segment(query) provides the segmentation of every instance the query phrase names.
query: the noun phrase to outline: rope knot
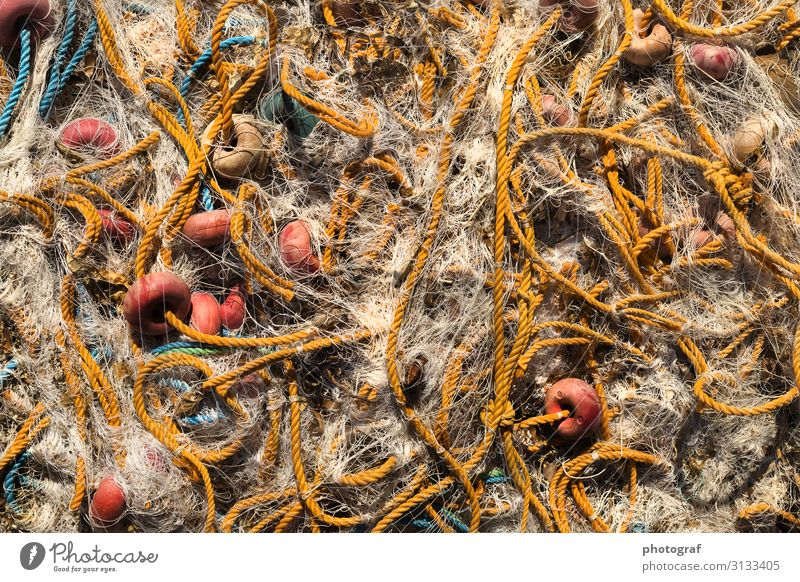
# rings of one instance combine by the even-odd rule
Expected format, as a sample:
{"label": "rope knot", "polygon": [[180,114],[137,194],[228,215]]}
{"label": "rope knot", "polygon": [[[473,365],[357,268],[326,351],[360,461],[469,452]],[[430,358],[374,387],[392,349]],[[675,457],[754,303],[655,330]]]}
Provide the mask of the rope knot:
{"label": "rope knot", "polygon": [[746,212],[748,206],[754,197],[752,186],[752,174],[748,172],[744,172],[740,175],[733,173],[722,161],[715,162],[704,171],[704,176],[706,180],[712,183],[721,182],[730,195],[734,203],[739,210]]}

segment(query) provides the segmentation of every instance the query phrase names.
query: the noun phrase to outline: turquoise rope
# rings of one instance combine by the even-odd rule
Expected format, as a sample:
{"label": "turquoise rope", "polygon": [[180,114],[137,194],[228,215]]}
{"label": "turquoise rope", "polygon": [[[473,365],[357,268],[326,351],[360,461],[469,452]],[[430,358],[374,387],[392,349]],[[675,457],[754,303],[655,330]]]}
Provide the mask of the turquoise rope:
{"label": "turquoise rope", "polygon": [[52,110],[53,103],[60,94],[74,73],[74,71],[92,47],[96,36],[98,32],[98,25],[95,19],[93,20],[86,32],[83,40],[64,70],[59,73],[61,64],[58,59],[54,63],[50,78],[47,87],[40,103],[39,110],[40,117],[46,120],[49,116]]}
{"label": "turquoise rope", "polygon": [[135,14],[142,15],[146,15],[153,14],[157,11],[149,7],[141,4],[135,3],[126,3],[126,8]]}
{"label": "turquoise rope", "polygon": [[0,383],[5,380],[12,377],[14,371],[18,366],[18,362],[13,359],[8,362],[2,370],[0,370]]}
{"label": "turquoise rope", "polygon": [[67,57],[68,52],[74,36],[77,20],[76,0],[68,0],[65,31],[49,73],[49,80],[42,97],[39,107],[39,114],[44,120],[48,117],[53,102],[62,89],[61,80],[61,69]]}
{"label": "turquoise rope", "polygon": [[[211,48],[209,47],[194,62],[187,75],[183,80],[179,89],[181,96],[186,100],[193,80],[202,78],[201,70],[210,63],[212,58]],[[220,49],[223,50],[235,46],[248,46],[256,41],[254,36],[243,36],[239,37],[234,37],[223,40],[220,45]],[[180,123],[185,126],[185,120],[182,112],[180,108],[177,109],[177,118]]]}
{"label": "turquoise rope", "polygon": [[210,211],[214,210],[213,200],[212,198],[211,189],[204,183],[201,190],[201,201],[205,211]]}
{"label": "turquoise rope", "polygon": [[454,514],[446,508],[442,508],[440,511],[440,515],[443,515],[453,526],[455,530],[461,533],[469,533],[469,527],[464,523]]}
{"label": "turquoise rope", "polygon": [[98,25],[96,20],[93,20],[86,32],[86,34],[81,44],[65,68],[61,75],[60,86],[63,87],[70,79],[78,65],[83,59],[92,47],[98,32]]}
{"label": "turquoise rope", "polygon": [[3,138],[12,120],[15,109],[27,82],[31,66],[31,31],[26,28],[20,34],[20,61],[18,74],[11,92],[0,116],[0,138]]}
{"label": "turquoise rope", "polygon": [[[177,419],[177,422],[182,425],[197,426],[207,424],[213,424],[225,416],[219,410],[211,409],[206,409],[191,416]],[[161,381],[167,385],[176,389],[182,393],[188,393],[191,389],[188,383],[177,378],[166,378]]]}
{"label": "turquoise rope", "polygon": [[[237,347],[216,346],[199,342],[187,341],[178,341],[153,348],[150,352],[154,355],[159,355],[167,353],[183,353],[193,355],[212,355],[233,350],[242,349]],[[273,352],[273,348],[262,347],[257,349],[260,353],[265,354]],[[229,335],[228,337],[242,337],[240,336],[233,336]]]}
{"label": "turquoise rope", "polygon": [[15,513],[19,513],[20,509],[16,501],[15,494],[15,483],[21,467],[30,457],[31,455],[29,451],[24,451],[10,468],[4,480],[3,485],[5,492],[6,506]]}

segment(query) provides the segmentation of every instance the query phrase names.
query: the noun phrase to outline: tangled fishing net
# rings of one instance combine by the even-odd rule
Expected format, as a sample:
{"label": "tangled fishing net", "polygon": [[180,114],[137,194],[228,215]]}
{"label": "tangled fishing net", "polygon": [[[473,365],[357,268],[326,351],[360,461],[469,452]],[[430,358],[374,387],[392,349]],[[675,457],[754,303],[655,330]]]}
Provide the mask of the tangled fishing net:
{"label": "tangled fishing net", "polygon": [[800,323],[800,77],[800,19],[791,0],[539,0],[324,1],[0,0],[0,472],[1,531],[710,531],[787,531],[798,526]]}

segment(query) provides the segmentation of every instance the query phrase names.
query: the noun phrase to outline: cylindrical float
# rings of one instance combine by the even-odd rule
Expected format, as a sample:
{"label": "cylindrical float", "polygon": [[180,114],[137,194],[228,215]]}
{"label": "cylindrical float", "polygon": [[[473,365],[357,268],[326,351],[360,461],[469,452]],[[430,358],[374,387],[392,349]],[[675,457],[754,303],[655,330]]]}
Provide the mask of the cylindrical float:
{"label": "cylindrical float", "polygon": [[217,335],[221,330],[220,307],[217,301],[211,294],[202,292],[196,292],[191,295],[191,313],[190,326],[200,332],[209,335]]}
{"label": "cylindrical float", "polygon": [[189,217],[184,225],[182,231],[184,235],[189,241],[202,247],[209,248],[220,245],[230,237],[230,211],[223,209],[203,212],[195,214]]}
{"label": "cylindrical float", "polygon": [[315,273],[320,269],[321,265],[319,258],[313,253],[310,229],[306,222],[299,220],[291,222],[284,227],[279,238],[279,245],[281,257],[284,262],[289,268],[300,272]]}

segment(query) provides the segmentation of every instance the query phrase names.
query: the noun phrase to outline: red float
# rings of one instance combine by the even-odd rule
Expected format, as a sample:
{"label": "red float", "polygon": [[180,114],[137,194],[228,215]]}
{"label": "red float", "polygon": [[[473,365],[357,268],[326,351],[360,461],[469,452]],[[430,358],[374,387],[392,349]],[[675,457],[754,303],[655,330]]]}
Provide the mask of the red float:
{"label": "red float", "polygon": [[82,118],[69,123],[63,130],[60,136],[60,143],[67,149],[95,156],[102,159],[110,159],[121,152],[116,131],[110,124],[103,120],[95,118]]}
{"label": "red float", "polygon": [[570,412],[570,416],[559,423],[556,429],[555,436],[559,439],[567,441],[576,441],[593,434],[598,430],[601,411],[600,400],[595,390],[586,382],[577,378],[567,378],[554,383],[549,389],[545,397],[545,414],[552,414],[566,410]]}
{"label": "red float", "polygon": [[91,500],[89,511],[91,517],[102,525],[107,526],[117,522],[124,514],[126,507],[126,500],[124,492],[112,476],[108,476],[101,481]]}
{"label": "red float", "polygon": [[221,330],[220,307],[217,301],[211,294],[200,292],[196,292],[191,295],[191,314],[190,325],[195,329],[201,333],[209,335],[217,335]]}
{"label": "red float", "polygon": [[183,321],[189,314],[192,302],[190,290],[182,280],[173,274],[165,272],[158,272],[149,274],[136,281],[129,289],[125,297],[123,305],[124,315],[130,326],[143,335],[152,336],[158,336],[166,334],[170,328],[164,317],[165,312],[169,311]]}
{"label": "red float", "polygon": [[32,41],[35,43],[48,34],[54,25],[54,20],[48,0],[3,0],[0,4],[0,46],[4,48],[12,48],[18,44],[20,32],[26,27],[30,28]]}
{"label": "red float", "polygon": [[314,254],[312,249],[310,227],[303,221],[297,220],[286,225],[280,235],[279,240],[279,245],[281,257],[285,264],[293,270],[314,273],[320,269],[321,265],[320,260]]}
{"label": "red float", "polygon": [[220,316],[222,324],[226,329],[233,330],[240,328],[243,324],[246,314],[246,302],[244,294],[238,285],[232,288],[228,296],[220,307]]}
{"label": "red float", "polygon": [[200,213],[190,216],[184,225],[182,232],[187,239],[193,243],[206,248],[214,247],[226,241],[230,235],[230,211],[224,210],[214,210]]}
{"label": "red float", "polygon": [[119,217],[117,213],[112,210],[104,209],[99,209],[98,212],[101,218],[103,230],[106,236],[113,241],[125,245],[132,241],[135,235],[135,230],[134,226],[125,220]]}
{"label": "red float", "polygon": [[257,398],[266,391],[266,386],[261,378],[255,374],[251,374],[240,379],[231,386],[230,390],[230,394],[238,398],[251,399],[255,399]]}

